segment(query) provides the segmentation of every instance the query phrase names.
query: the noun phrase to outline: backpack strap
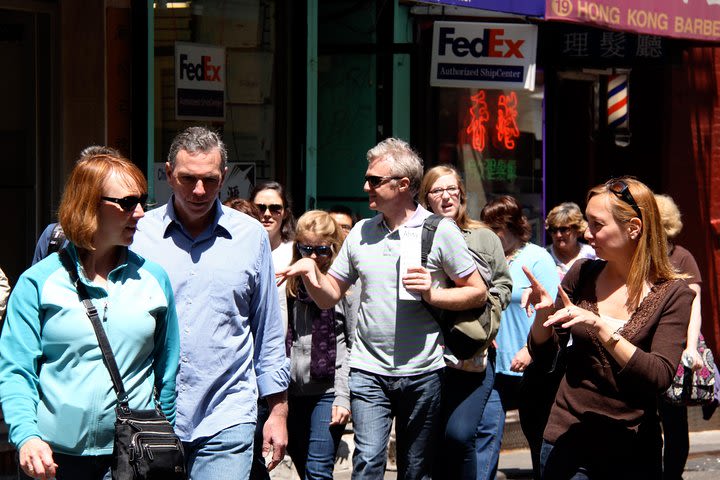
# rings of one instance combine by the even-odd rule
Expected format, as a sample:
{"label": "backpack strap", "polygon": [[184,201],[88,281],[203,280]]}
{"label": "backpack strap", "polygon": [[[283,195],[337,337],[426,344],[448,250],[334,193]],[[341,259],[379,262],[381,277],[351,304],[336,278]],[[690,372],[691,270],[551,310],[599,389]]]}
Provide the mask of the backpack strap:
{"label": "backpack strap", "polygon": [[64,232],[60,223],[56,223],[50,235],[47,251],[47,255],[50,255],[51,253],[58,252],[64,245],[66,241],[66,236]]}
{"label": "backpack strap", "polygon": [[444,217],[440,215],[434,214],[425,219],[422,229],[421,238],[421,264],[423,267],[427,266],[428,257],[433,243],[435,234],[438,226]]}

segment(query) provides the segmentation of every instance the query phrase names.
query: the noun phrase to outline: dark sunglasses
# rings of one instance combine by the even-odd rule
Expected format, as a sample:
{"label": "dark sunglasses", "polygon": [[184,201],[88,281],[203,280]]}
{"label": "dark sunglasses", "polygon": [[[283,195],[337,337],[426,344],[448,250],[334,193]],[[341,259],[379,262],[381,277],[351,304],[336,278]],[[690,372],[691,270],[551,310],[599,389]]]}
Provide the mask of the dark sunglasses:
{"label": "dark sunglasses", "polygon": [[329,257],[333,254],[331,246],[313,246],[305,245],[300,243],[296,243],[296,247],[298,251],[302,257],[310,257],[314,253],[319,257]]}
{"label": "dark sunglasses", "polygon": [[606,183],[607,189],[617,197],[632,207],[637,214],[638,218],[643,219],[642,214],[640,209],[631,193],[627,183],[622,180],[619,179],[615,180],[611,180]]}
{"label": "dark sunglasses", "polygon": [[148,194],[143,194],[139,196],[127,196],[123,198],[116,198],[112,197],[102,196],[101,199],[114,203],[120,206],[123,211],[128,212],[133,212],[139,203],[143,210],[146,210],[147,206],[147,202]]}
{"label": "dark sunglasses", "polygon": [[548,228],[548,232],[551,234],[555,234],[555,233],[559,232],[562,234],[564,234],[573,229],[573,227],[566,226],[562,226],[560,227],[552,227]]}
{"label": "dark sunglasses", "polygon": [[270,204],[268,205],[260,203],[255,204],[259,209],[262,215],[263,214],[268,210],[274,215],[278,215],[282,213],[284,207],[282,205],[278,204]]}
{"label": "dark sunglasses", "polygon": [[365,180],[371,188],[376,188],[387,182],[391,180],[398,180],[405,177],[393,176],[381,176],[369,175],[365,176]]}

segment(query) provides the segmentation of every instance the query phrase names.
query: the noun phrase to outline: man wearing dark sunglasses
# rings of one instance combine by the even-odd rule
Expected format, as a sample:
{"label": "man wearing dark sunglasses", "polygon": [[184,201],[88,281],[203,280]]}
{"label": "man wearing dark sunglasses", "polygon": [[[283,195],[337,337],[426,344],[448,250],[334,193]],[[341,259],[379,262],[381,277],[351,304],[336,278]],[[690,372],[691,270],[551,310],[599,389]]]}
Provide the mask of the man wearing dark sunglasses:
{"label": "man wearing dark sunglasses", "polygon": [[[438,227],[426,270],[419,266],[400,273],[401,237],[406,235],[417,238],[418,256],[416,265],[420,265],[418,234],[430,213],[414,201],[423,175],[422,161],[407,143],[391,137],[369,150],[364,189],[368,194],[370,208],[380,212],[374,218],[360,221],[348,234],[337,258],[326,275],[322,274],[312,259],[305,257],[278,274],[282,277],[300,275],[306,288],[319,307],[332,308],[361,276],[361,308],[350,362],[351,372],[349,381],[356,447],[353,459],[353,479],[378,479],[384,476],[387,444],[392,417],[396,417],[398,464],[398,478],[430,478],[437,445],[434,433],[440,418],[439,406],[444,364],[440,328],[422,301],[398,299],[401,288],[421,295],[424,301],[436,307],[459,310],[481,306],[486,300],[486,290],[460,231],[453,222],[443,220]],[[450,288],[449,279],[454,282],[455,288]]]}
{"label": "man wearing dark sunglasses", "polygon": [[229,471],[234,478],[248,480],[251,467],[258,395],[268,401],[270,414],[264,425],[263,452],[274,451],[267,470],[272,470],[283,457],[287,439],[287,404],[286,391],[289,384],[289,364],[285,354],[284,335],[268,235],[256,220],[220,204],[218,197],[226,172],[227,151],[218,134],[203,127],[190,127],[177,136],[170,147],[166,171],[173,194],[167,204],[148,213],[140,224],[132,248],[162,265],[168,273],[174,290],[181,336],[181,360],[177,378],[178,404],[176,430],[184,443],[190,478],[224,480]]}

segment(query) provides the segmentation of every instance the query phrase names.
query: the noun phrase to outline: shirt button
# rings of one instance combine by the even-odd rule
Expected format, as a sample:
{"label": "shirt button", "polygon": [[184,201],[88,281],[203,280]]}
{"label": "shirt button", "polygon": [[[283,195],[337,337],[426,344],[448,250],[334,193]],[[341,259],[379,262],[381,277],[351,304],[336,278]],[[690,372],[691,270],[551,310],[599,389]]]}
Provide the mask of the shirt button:
{"label": "shirt button", "polygon": [[187,357],[183,357],[182,360],[185,364],[186,363],[188,362],[188,358]]}
{"label": "shirt button", "polygon": [[190,329],[189,328],[185,328],[184,331],[186,333],[190,333]]}

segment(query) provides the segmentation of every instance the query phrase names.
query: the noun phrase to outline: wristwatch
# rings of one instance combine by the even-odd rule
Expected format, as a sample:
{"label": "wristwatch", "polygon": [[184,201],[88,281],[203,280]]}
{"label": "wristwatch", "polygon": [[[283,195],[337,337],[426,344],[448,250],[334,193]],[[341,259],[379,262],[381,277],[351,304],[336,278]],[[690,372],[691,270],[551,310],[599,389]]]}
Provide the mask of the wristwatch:
{"label": "wristwatch", "polygon": [[609,349],[613,347],[620,341],[621,337],[620,333],[618,331],[614,331],[606,342],[603,343],[603,346],[607,349]]}

